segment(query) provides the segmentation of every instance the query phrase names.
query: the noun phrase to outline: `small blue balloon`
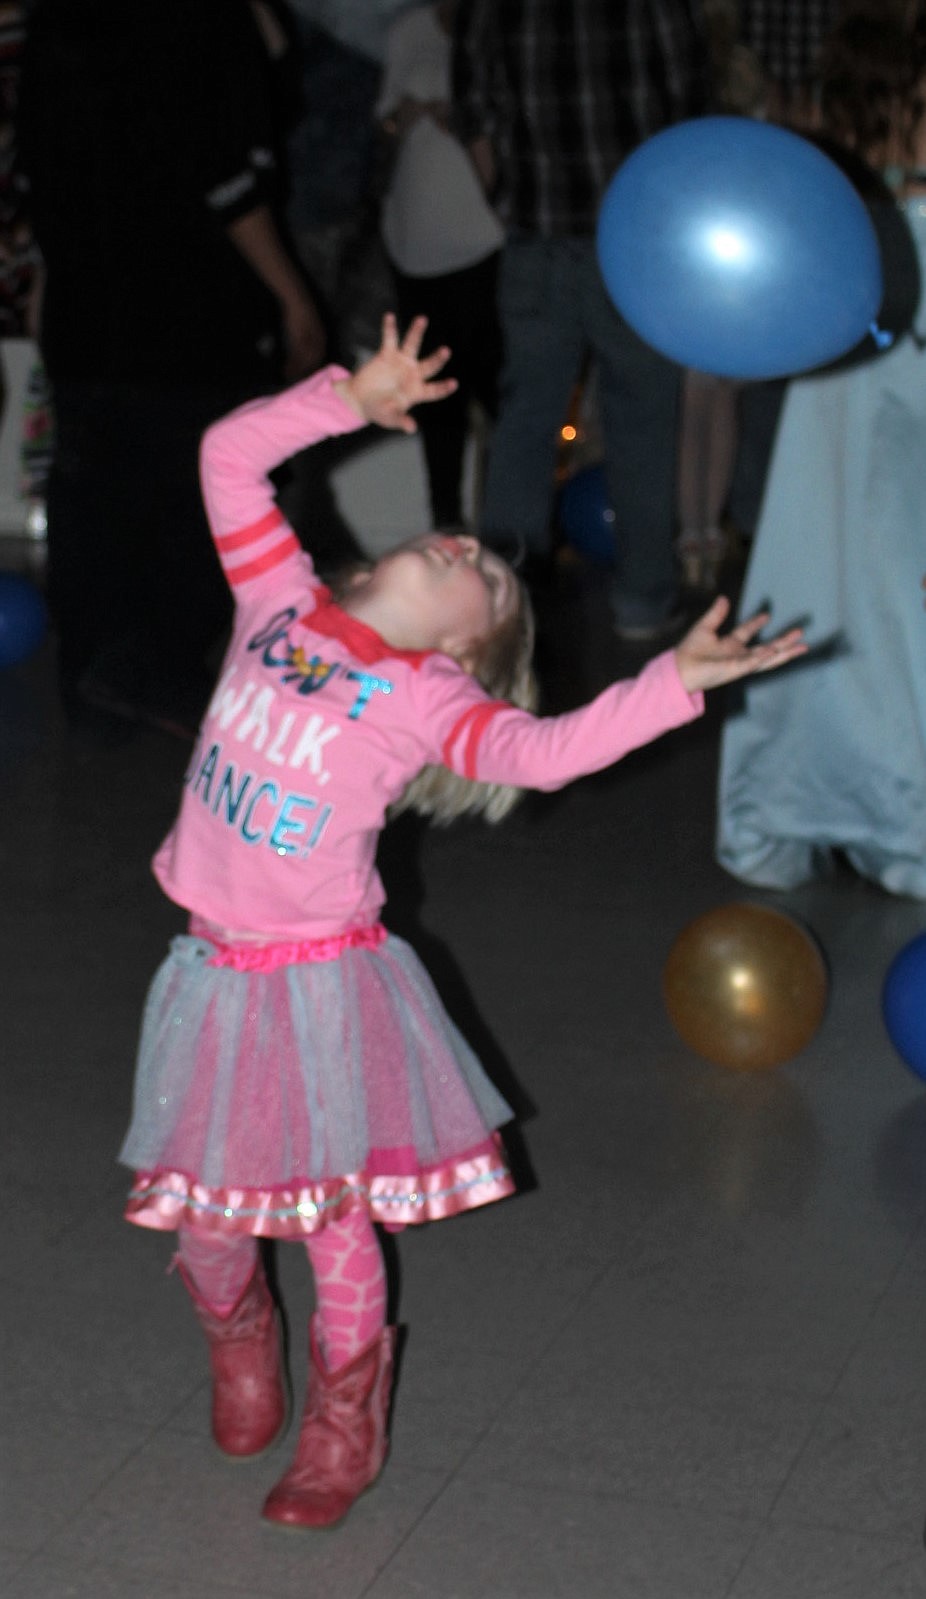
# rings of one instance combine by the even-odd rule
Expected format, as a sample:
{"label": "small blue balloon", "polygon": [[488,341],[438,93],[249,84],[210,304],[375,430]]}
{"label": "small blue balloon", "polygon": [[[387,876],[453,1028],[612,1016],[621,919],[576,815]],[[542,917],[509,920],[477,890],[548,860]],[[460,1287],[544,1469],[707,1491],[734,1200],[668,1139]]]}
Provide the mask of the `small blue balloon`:
{"label": "small blue balloon", "polygon": [[44,598],[32,582],[17,573],[0,572],[0,668],[16,665],[29,657],[39,648],[46,634],[48,617]]}
{"label": "small blue balloon", "polygon": [[826,364],[849,351],[872,329],[884,295],[880,251],[869,213],[852,184],[833,161],[809,141],[785,129],[747,118],[719,116],[694,119],[665,129],[638,147],[618,169],[604,196],[598,219],[597,246],[600,268],[611,299],[626,321],[647,343],[679,364],[730,378],[763,379],[786,376]]}
{"label": "small blue balloon", "polygon": [[901,1058],[920,1077],[926,1079],[926,933],[921,933],[901,950],[891,963],[884,981],[882,993],[882,1012],[888,1035]]}
{"label": "small blue balloon", "polygon": [[559,521],[564,537],[575,550],[597,562],[610,565],[615,561],[615,514],[610,504],[604,469],[598,464],[581,469],[568,479],[561,489],[559,500]]}

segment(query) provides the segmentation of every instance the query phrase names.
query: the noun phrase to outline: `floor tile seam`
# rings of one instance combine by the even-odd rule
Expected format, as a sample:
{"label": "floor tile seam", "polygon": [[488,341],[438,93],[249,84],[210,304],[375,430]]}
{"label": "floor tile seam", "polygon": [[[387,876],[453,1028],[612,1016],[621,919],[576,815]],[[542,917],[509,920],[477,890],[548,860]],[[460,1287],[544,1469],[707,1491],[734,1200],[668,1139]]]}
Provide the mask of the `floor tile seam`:
{"label": "floor tile seam", "polygon": [[[587,1489],[572,1485],[566,1477],[552,1472],[535,1475],[525,1475],[508,1463],[505,1476],[497,1475],[491,1464],[480,1469],[479,1480],[496,1481],[500,1484],[516,1484],[526,1490],[573,1493],[578,1497],[593,1493],[637,1503],[646,1503],[654,1505],[671,1504],[677,1508],[698,1508],[703,1502],[690,1497],[679,1496],[677,1489],[663,1494],[654,1491],[642,1491],[634,1487]],[[765,1495],[768,1501],[768,1509],[754,1512],[755,1517],[767,1520],[771,1518],[773,1502],[777,1501],[779,1490],[770,1485]],[[458,1474],[465,1472],[467,1461],[461,1461]],[[670,1455],[671,1445],[667,1444],[664,1453]],[[725,1510],[724,1514],[739,1515]]]}
{"label": "floor tile seam", "polygon": [[[718,1511],[712,1504],[675,1494],[665,1495],[569,1485],[561,1483],[531,1481],[509,1474],[494,1476],[491,1471],[480,1474],[480,1483],[518,1489],[522,1492],[540,1492],[580,1502],[587,1501],[630,1508],[643,1507],[660,1511],[670,1510],[737,1526],[752,1526],[755,1531],[755,1541],[772,1531],[798,1527],[805,1530],[840,1535],[848,1534],[871,1543],[883,1542],[896,1537],[896,1529],[859,1529],[857,1525],[825,1518],[796,1515],[788,1518],[773,1511],[737,1511],[726,1508]],[[911,1531],[912,1543],[918,1552],[922,1549],[922,1517],[918,1515]]]}
{"label": "floor tile seam", "polygon": [[32,1562],[40,1555],[41,1551],[31,1548],[21,1548],[5,1540],[3,1546],[5,1553],[11,1556],[16,1563],[15,1570],[10,1570],[0,1583],[0,1596],[4,1593],[12,1581],[19,1578]]}
{"label": "floor tile seam", "polygon": [[834,1398],[850,1367],[862,1348],[866,1337],[872,1328],[888,1297],[898,1280],[905,1264],[916,1243],[916,1238],[912,1235],[907,1246],[895,1262],[894,1266],[887,1279],[868,1307],[867,1311],[860,1320],[856,1335],[845,1355],[841,1368],[835,1377],[830,1392],[827,1397],[827,1403]]}
{"label": "floor tile seam", "polygon": [[862,1319],[855,1338],[845,1355],[839,1369],[834,1375],[828,1393],[820,1399],[815,1415],[802,1445],[796,1454],[781,1484],[769,1512],[769,1523],[773,1522],[782,1498],[811,1445],[813,1439],[828,1407],[832,1404],[854,1360],[863,1346],[865,1336],[873,1325],[889,1293],[896,1282],[915,1240],[911,1237],[908,1246],[901,1254],[887,1280]]}
{"label": "floor tile seam", "polygon": [[[758,1379],[724,1387],[712,1387],[698,1374],[699,1392],[692,1394],[694,1379],[675,1389],[667,1385],[659,1404],[632,1395],[618,1400],[616,1409],[622,1415],[634,1415],[651,1418],[664,1412],[677,1413],[682,1409],[695,1416],[729,1416],[732,1408],[739,1414],[745,1414],[749,1399],[754,1398],[759,1385],[763,1397],[780,1403],[787,1402],[797,1407],[814,1408],[815,1422],[821,1407],[829,1404],[834,1396],[831,1382],[811,1392]],[[506,1396],[496,1416],[496,1422],[529,1378],[529,1373],[513,1392]],[[554,1396],[559,1403],[571,1397],[569,1391],[558,1387]]]}
{"label": "floor tile seam", "polygon": [[607,1267],[596,1273],[581,1297],[579,1305],[574,1306],[535,1355],[501,1403],[495,1414],[482,1428],[446,1475],[445,1479],[383,1564],[358,1597],[362,1599],[371,1592],[375,1583],[384,1576],[434,1508],[459,1479],[463,1469],[491,1432],[497,1421],[522,1387],[530,1374],[536,1369],[565,1327],[581,1307],[581,1303],[593,1292],[611,1266]]}
{"label": "floor tile seam", "polygon": [[127,1452],[97,1484],[89,1494],[76,1505],[72,1507],[71,1511],[30,1554],[30,1560],[43,1556],[51,1546],[78,1524],[84,1515],[107,1490],[116,1479],[144,1450],[150,1442],[153,1434],[149,1435],[131,1447]]}
{"label": "floor tile seam", "polygon": [[[91,1566],[85,1567],[86,1571],[103,1573],[116,1577],[126,1576],[130,1579],[138,1578],[138,1570],[125,1559],[119,1558],[112,1560],[94,1558]],[[217,1591],[238,1596],[242,1599],[254,1599],[254,1584],[249,1578],[245,1586],[239,1586],[235,1579],[229,1579],[223,1576],[219,1583]],[[291,1586],[285,1590],[267,1586],[262,1579],[260,1590],[261,1599],[293,1599]],[[173,1570],[157,1568],[151,1571],[141,1580],[146,1582],[163,1577],[172,1583],[176,1574]],[[50,1563],[68,1567],[69,1561],[46,1556],[43,1551],[37,1551],[30,1557],[29,1564],[37,1563],[48,1558]],[[341,1599],[362,1599],[362,1594],[342,1596]],[[278,1534],[268,1526],[265,1530],[270,1537]],[[18,1579],[27,1568],[23,1567],[15,1575]],[[0,1587],[0,1599],[4,1590]]]}
{"label": "floor tile seam", "polygon": [[[722,1523],[738,1526],[744,1524],[754,1526],[758,1534],[765,1532],[769,1524],[767,1515],[761,1511],[740,1511],[717,1507],[714,1502],[668,1495],[590,1486],[585,1487],[564,1484],[562,1480],[530,1481],[510,1473],[495,1475],[490,1471],[479,1474],[479,1483],[503,1488],[515,1488],[526,1494],[540,1493],[581,1502],[588,1501],[606,1505],[687,1513],[703,1522],[708,1517]],[[475,1480],[463,1478],[463,1485],[472,1485]]]}
{"label": "floor tile seam", "polygon": [[755,1533],[743,1555],[736,1570],[724,1592],[718,1599],[735,1599],[735,1593],[741,1577],[746,1569],[760,1543],[761,1539],[767,1534],[769,1523],[767,1518],[761,1523],[756,1526]]}
{"label": "floor tile seam", "polygon": [[196,1428],[192,1426],[187,1430],[173,1425],[177,1417],[194,1402],[198,1394],[206,1390],[211,1391],[211,1379],[208,1374],[199,1378],[184,1398],[178,1401],[168,1414],[159,1421],[151,1430],[149,1442],[166,1434],[178,1438],[201,1439],[203,1435],[201,1426]]}
{"label": "floor tile seam", "polygon": [[573,1297],[572,1303],[548,1337],[537,1345],[530,1360],[523,1366],[500,1402],[491,1421],[487,1422],[481,1437],[486,1436],[506,1411],[564,1334],[582,1312],[584,1307],[614,1268],[614,1261],[610,1260],[591,1275],[586,1287]]}
{"label": "floor tile seam", "polygon": [[[40,1409],[44,1407],[70,1422],[84,1422],[88,1430],[101,1424],[129,1427],[135,1430],[142,1429],[146,1430],[146,1443],[166,1430],[175,1432],[179,1436],[190,1436],[194,1432],[170,1426],[176,1416],[192,1403],[198,1393],[209,1384],[209,1377],[196,1380],[193,1386],[171,1409],[169,1414],[154,1422],[149,1421],[144,1415],[126,1411],[107,1411],[95,1402],[91,1408],[85,1408],[81,1402],[42,1396],[38,1401],[30,1404],[30,1410]],[[4,1434],[0,1428],[0,1440]]]}
{"label": "floor tile seam", "polygon": [[[445,1479],[421,1508],[413,1522],[375,1571],[368,1582],[358,1591],[357,1599],[365,1599],[389,1570],[415,1536],[425,1520],[446,1493],[448,1488],[456,1477],[456,1470],[450,1470]],[[268,1599],[273,1598],[268,1593]]]}
{"label": "floor tile seam", "polygon": [[[265,1547],[279,1549],[281,1540],[306,1538],[306,1547],[309,1547],[307,1529],[282,1529],[261,1519],[259,1528]],[[293,1590],[290,1584],[285,1589],[267,1585],[266,1572],[269,1565],[269,1560],[260,1579],[259,1599],[293,1599]],[[220,1585],[221,1592],[235,1595],[243,1599],[255,1599],[255,1585],[249,1578],[245,1586],[239,1586],[235,1579],[229,1579],[223,1576]],[[338,1599],[363,1599],[365,1589],[338,1590]],[[324,1537],[327,1529],[316,1529],[316,1536]],[[174,1572],[163,1574],[173,1579]]]}
{"label": "floor tile seam", "polygon": [[[887,1565],[880,1568],[879,1575],[883,1577],[886,1573],[896,1570],[903,1574],[922,1562],[922,1549],[918,1541],[918,1547],[910,1553],[889,1561]],[[755,1553],[760,1540],[764,1533],[760,1534],[742,1563],[731,1585],[719,1599],[737,1599],[740,1581]],[[863,1533],[857,1535],[858,1541],[871,1545],[885,1540],[879,1538],[875,1538]],[[847,1529],[838,1529],[843,1532]]]}
{"label": "floor tile seam", "polygon": [[839,1376],[835,1378],[827,1395],[820,1399],[810,1420],[802,1442],[796,1451],[781,1481],[778,1489],[769,1508],[767,1520],[771,1526],[779,1505],[782,1499],[808,1451],[827,1408],[830,1404],[846,1369],[846,1361]]}
{"label": "floor tile seam", "polygon": [[[850,1522],[823,1517],[813,1517],[799,1513],[785,1515],[777,1509],[768,1518],[768,1530],[796,1528],[841,1535],[847,1534],[871,1541],[895,1539],[897,1535],[897,1525],[878,1530],[870,1527],[859,1527],[857,1520]],[[918,1508],[911,1532],[912,1543],[922,1555],[923,1546],[923,1511]]]}
{"label": "floor tile seam", "polygon": [[[431,1499],[367,1585],[358,1594],[357,1599],[367,1599],[381,1578],[387,1575],[390,1568],[436,1506],[456,1480],[458,1472],[454,1471]],[[603,1506],[620,1504],[631,1508],[636,1505],[663,1511],[668,1507],[675,1510],[689,1511],[694,1515],[700,1512],[703,1521],[703,1508],[695,1505],[591,1490],[583,1491],[567,1490],[575,1500],[594,1500]],[[724,1511],[713,1519],[727,1525],[750,1524],[754,1518]],[[762,1521],[755,1524],[755,1535],[749,1546],[750,1555],[766,1529],[766,1523]],[[511,1481],[509,1477],[493,1479],[501,1486],[508,1486]],[[268,1591],[266,1599],[275,1599]],[[551,1487],[550,1492],[562,1492]],[[744,1568],[741,1564],[736,1575]],[[727,1599],[726,1594],[717,1599]]]}
{"label": "floor tile seam", "polygon": [[[88,1409],[78,1404],[73,1406],[67,1401],[48,1400],[47,1409],[70,1423],[83,1423],[88,1431],[100,1425],[120,1426],[145,1431],[147,1439],[153,1438],[165,1430],[173,1431],[179,1436],[191,1436],[193,1429],[172,1428],[170,1424],[178,1412],[195,1398],[195,1390],[170,1411],[170,1415],[153,1422],[136,1412],[110,1411],[97,1407]],[[29,1406],[32,1411],[42,1407],[43,1401],[39,1400],[38,1405]]]}

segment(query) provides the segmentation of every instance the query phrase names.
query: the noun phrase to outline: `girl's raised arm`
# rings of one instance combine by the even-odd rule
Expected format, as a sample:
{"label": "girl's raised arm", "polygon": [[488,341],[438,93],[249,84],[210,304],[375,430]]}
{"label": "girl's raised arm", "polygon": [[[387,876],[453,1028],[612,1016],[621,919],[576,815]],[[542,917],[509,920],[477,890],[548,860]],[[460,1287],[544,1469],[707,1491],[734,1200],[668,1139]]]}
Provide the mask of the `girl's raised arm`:
{"label": "girl's raised arm", "polygon": [[269,572],[302,548],[277,503],[269,472],[292,455],[322,439],[355,430],[363,425],[363,417],[338,394],[338,384],[348,376],[342,368],[330,367],[277,395],[253,401],[213,424],[204,435],[200,453],[200,472],[204,503],[218,554],[228,581],[233,590]]}

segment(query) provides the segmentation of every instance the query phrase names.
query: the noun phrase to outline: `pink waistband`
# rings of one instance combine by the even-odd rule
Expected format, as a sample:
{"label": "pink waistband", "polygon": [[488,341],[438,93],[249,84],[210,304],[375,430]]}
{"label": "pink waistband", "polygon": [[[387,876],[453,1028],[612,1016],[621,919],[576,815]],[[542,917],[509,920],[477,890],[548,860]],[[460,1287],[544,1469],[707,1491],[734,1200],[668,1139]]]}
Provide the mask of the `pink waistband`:
{"label": "pink waistband", "polygon": [[368,927],[351,929],[328,937],[290,942],[246,943],[225,943],[215,937],[208,925],[196,917],[190,917],[190,933],[207,939],[214,947],[215,952],[206,963],[214,967],[228,967],[237,971],[269,972],[286,965],[330,961],[335,960],[348,948],[376,949],[388,937],[385,927],[378,923]]}

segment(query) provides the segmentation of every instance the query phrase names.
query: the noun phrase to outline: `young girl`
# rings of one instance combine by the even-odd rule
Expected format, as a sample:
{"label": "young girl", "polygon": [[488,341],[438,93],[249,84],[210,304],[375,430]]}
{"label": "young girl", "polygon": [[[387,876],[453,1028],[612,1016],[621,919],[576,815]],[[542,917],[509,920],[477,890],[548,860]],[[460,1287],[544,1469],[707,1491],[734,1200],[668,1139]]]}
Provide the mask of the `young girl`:
{"label": "young girl", "polygon": [[430,533],[404,544],[352,579],[340,604],[334,604],[275,504],[267,472],[314,440],[374,423],[412,433],[411,407],[447,395],[453,383],[436,379],[449,351],[419,360],[424,318],[400,341],[390,316],[379,352],[352,376],[333,367],[273,398],[250,404],[208,430],[202,452],[205,500],[217,547],[236,600],[236,621],[227,660],[187,773],[179,818],[153,863],[160,884],[192,917],[154,981],[144,1019],[132,1122],[120,1158],[138,1172],[127,1207],[131,1222],[179,1232],[179,1268],[211,1349],[214,1439],[229,1456],[253,1456],[268,1447],[284,1424],[284,1391],[273,1307],[258,1257],[258,1237],[303,1241],[316,1279],[308,1399],[293,1464],[263,1505],[269,1521],[302,1527],[331,1525],[378,1474],[384,1459],[395,1333],[385,1326],[386,1288],[374,1222],[392,1229],[454,1214],[508,1196],[513,1186],[497,1130],[512,1115],[447,1017],[417,957],[380,923],[383,895],[373,858],[385,816],[409,788],[418,807],[445,819],[470,805],[503,814],[518,784],[554,789],[698,714],[702,689],[786,661],[802,649],[797,633],[751,648],[763,616],[719,638],[727,603],[720,600],[677,648],[577,712],[541,720],[508,701],[531,699],[529,611],[515,573],[474,539]]}

